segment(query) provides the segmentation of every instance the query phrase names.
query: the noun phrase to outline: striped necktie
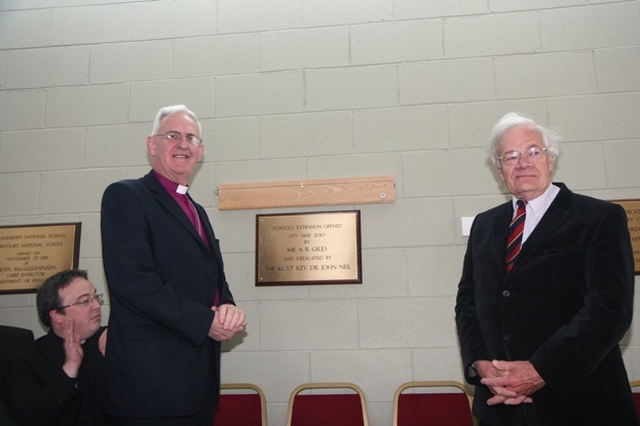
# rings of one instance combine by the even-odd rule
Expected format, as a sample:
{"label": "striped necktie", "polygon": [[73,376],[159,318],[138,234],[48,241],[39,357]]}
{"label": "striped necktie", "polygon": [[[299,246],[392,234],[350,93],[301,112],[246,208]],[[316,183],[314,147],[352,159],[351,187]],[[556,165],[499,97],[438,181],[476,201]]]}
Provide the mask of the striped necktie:
{"label": "striped necktie", "polygon": [[522,239],[526,215],[526,203],[521,200],[517,200],[518,209],[514,218],[511,222],[509,228],[509,237],[507,243],[506,255],[505,259],[507,275],[511,272],[515,259],[520,251],[522,244]]}

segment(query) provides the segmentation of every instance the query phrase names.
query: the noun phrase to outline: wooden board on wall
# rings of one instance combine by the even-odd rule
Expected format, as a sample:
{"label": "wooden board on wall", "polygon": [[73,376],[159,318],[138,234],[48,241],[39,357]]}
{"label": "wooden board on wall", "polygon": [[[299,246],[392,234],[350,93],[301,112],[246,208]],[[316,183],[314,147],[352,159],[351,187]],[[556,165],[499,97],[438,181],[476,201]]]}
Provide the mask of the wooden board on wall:
{"label": "wooden board on wall", "polygon": [[395,184],[393,176],[377,176],[375,177],[321,179],[294,181],[225,184],[218,185],[218,210],[225,210],[308,206],[323,205],[335,205],[373,203],[386,203],[395,201]]}

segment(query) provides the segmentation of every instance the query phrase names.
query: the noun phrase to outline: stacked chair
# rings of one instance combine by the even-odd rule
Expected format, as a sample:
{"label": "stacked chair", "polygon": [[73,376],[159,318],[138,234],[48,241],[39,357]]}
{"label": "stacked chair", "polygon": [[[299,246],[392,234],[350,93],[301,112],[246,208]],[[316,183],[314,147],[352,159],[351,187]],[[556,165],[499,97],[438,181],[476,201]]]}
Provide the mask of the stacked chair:
{"label": "stacked chair", "polygon": [[476,422],[471,413],[471,406],[472,398],[462,383],[454,381],[413,381],[402,385],[395,391],[393,406],[393,426],[474,426]]}
{"label": "stacked chair", "polygon": [[325,426],[329,425],[344,426],[369,426],[366,402],[364,392],[356,384],[341,382],[332,383],[311,383],[303,384],[295,388],[291,394],[289,401],[287,420],[286,426]]}
{"label": "stacked chair", "polygon": [[248,383],[239,383],[235,384],[221,384],[221,391],[220,400],[216,409],[216,413],[213,426],[266,426],[266,400],[264,392],[256,385]]}

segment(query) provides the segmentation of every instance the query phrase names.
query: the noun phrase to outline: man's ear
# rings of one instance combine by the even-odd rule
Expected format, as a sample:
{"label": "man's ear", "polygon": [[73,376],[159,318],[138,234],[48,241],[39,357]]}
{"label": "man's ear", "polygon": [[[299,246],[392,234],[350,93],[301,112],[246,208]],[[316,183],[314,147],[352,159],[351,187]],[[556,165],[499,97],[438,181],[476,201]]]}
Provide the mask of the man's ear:
{"label": "man's ear", "polygon": [[146,142],[147,148],[149,153],[153,156],[155,156],[155,141],[153,137],[152,136],[148,136]]}
{"label": "man's ear", "polygon": [[52,324],[62,324],[62,323],[64,319],[65,315],[56,310],[51,310],[49,313],[50,318]]}

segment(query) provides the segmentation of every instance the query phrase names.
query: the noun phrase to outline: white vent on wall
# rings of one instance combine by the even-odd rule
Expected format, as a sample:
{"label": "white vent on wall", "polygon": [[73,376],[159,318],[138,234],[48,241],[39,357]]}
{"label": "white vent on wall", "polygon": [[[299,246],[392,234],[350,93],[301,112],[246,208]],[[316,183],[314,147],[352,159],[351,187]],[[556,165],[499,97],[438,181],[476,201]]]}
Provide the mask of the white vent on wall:
{"label": "white vent on wall", "polygon": [[473,217],[463,217],[461,218],[462,232],[462,236],[469,236],[471,227],[473,222],[475,218],[475,216]]}

